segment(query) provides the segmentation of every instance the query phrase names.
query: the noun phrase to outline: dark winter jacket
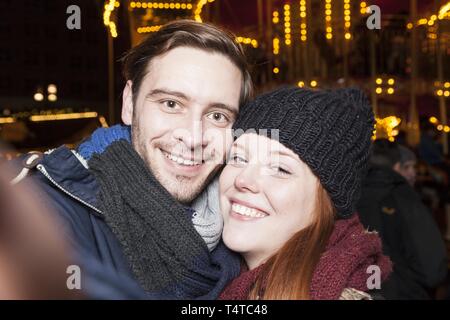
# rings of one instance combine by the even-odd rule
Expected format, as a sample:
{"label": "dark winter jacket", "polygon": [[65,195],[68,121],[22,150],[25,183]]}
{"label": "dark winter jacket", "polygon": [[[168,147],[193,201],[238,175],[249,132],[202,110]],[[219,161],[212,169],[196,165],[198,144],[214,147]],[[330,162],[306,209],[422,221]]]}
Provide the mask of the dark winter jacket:
{"label": "dark winter jacket", "polygon": [[370,230],[375,230],[379,232],[383,243],[383,250],[392,260],[394,267],[394,271],[389,278],[383,285],[381,292],[386,299],[429,299],[428,289],[435,287],[446,277],[447,269],[447,260],[445,246],[438,229],[429,211],[423,204],[419,196],[403,177],[389,168],[371,167],[363,184],[362,195],[357,208],[362,224]]}
{"label": "dark winter jacket", "polygon": [[[103,218],[97,198],[98,186],[94,177],[86,167],[82,157],[66,147],[62,146],[48,154],[31,166],[27,179],[31,179],[43,193],[43,198],[54,208],[59,222],[65,235],[75,252],[74,259],[81,269],[82,289],[84,294],[87,298],[100,299],[173,299],[173,297],[156,293],[144,292],[135,278],[118,240]],[[211,274],[220,275],[212,290],[198,299],[216,299],[227,283],[233,279],[239,272],[239,261],[235,254],[231,253],[222,242],[211,253],[210,259],[213,265],[214,270]]]}

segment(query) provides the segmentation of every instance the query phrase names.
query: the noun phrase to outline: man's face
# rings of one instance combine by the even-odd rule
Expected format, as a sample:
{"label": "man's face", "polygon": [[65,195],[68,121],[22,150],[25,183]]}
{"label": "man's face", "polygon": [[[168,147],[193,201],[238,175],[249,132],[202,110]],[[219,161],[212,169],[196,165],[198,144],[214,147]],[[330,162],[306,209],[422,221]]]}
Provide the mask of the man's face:
{"label": "man's face", "polygon": [[410,160],[412,161],[407,161],[403,164],[399,163],[394,166],[394,170],[405,178],[411,186],[414,186],[416,179],[416,161]]}
{"label": "man's face", "polygon": [[242,79],[242,75],[238,68],[227,58],[223,55],[186,47],[179,47],[171,50],[165,54],[154,58],[147,67],[147,73],[142,82],[134,105],[131,90],[132,82],[128,82],[124,90],[122,116],[124,123],[132,126],[132,139],[133,145],[157,179],[179,202],[188,203],[195,199],[224,162],[226,154],[231,144],[231,127],[238,113]]}

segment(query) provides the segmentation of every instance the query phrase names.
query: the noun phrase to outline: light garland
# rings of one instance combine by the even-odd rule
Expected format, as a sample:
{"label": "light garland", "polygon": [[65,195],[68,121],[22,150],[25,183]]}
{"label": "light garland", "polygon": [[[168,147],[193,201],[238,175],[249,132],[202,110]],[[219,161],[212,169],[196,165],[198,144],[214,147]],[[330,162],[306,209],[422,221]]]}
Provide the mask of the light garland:
{"label": "light garland", "polygon": [[446,133],[450,133],[450,127],[448,125],[444,125],[440,124],[439,120],[435,117],[433,116],[429,118],[429,122],[435,126],[438,131],[442,131]]}
{"label": "light garland", "polygon": [[64,120],[78,119],[91,118],[95,118],[98,116],[97,112],[84,112],[80,113],[67,113],[59,114],[37,115],[33,115],[28,119],[33,122],[47,121]]}
{"label": "light garland", "polygon": [[[415,22],[416,26],[433,26],[437,20],[442,20],[447,18],[450,17],[450,1],[444,5],[440,8],[437,14],[434,14],[427,18],[421,18],[419,19]],[[412,22],[407,23],[407,29],[412,29],[414,25]]]}
{"label": "light garland", "polygon": [[272,21],[274,24],[278,24],[279,22],[279,12],[275,10],[273,13]]}
{"label": "light garland", "polygon": [[346,40],[350,40],[352,37],[351,32],[350,34],[351,22],[351,11],[350,0],[344,0],[344,32],[345,32],[344,36]]}
{"label": "light garland", "polygon": [[[274,55],[278,55],[280,51],[280,39],[277,37],[276,36],[273,40],[273,53]],[[275,25],[279,23],[279,13],[276,9],[272,14],[272,21]]]}
{"label": "light garland", "polygon": [[137,28],[137,32],[140,34],[145,33],[150,33],[159,31],[159,29],[163,26],[159,25],[157,25],[153,26],[141,27]]}
{"label": "light garland", "polygon": [[194,10],[193,14],[194,20],[201,23],[203,21],[201,16],[204,6],[215,1],[216,0],[199,0],[196,5],[190,3],[178,2],[152,2],[134,1],[130,2],[130,9],[148,9],[181,10]]}
{"label": "light garland", "polygon": [[110,32],[112,37],[115,38],[118,36],[117,30],[115,22],[111,21],[111,15],[115,8],[119,7],[120,5],[119,1],[115,0],[109,0],[109,3],[105,4],[103,16],[104,25],[108,28]]}
{"label": "light garland", "polygon": [[[316,88],[318,85],[319,84],[317,80],[311,80],[310,83],[309,82],[311,88]],[[299,82],[298,80],[297,86],[301,88],[304,88],[306,86],[306,82],[302,80],[300,80]]]}
{"label": "light garland", "polygon": [[155,9],[176,10],[191,10],[193,9],[193,5],[189,3],[175,2],[150,2],[132,1],[134,2],[130,2],[130,8],[133,9]]}
{"label": "light garland", "polygon": [[278,55],[279,54],[280,46],[280,39],[278,38],[274,38],[273,41],[273,53],[274,55]]}
{"label": "light garland", "polygon": [[325,17],[326,35],[326,39],[331,40],[333,37],[332,30],[333,32],[332,25],[332,0],[326,0],[325,9]]}
{"label": "light garland", "polygon": [[306,0],[300,0],[300,38],[302,42],[308,41],[307,40],[307,15]]}
{"label": "light garland", "polygon": [[292,44],[291,35],[291,8],[289,4],[285,4],[284,7],[284,25],[285,39],[285,43],[288,47],[289,46]]}
{"label": "light garland", "polygon": [[254,48],[258,48],[258,41],[255,39],[243,37],[237,37],[236,40],[239,43],[243,44],[250,45]]}
{"label": "light garland", "polygon": [[[54,121],[65,120],[71,120],[97,118],[104,129],[105,128],[110,127],[109,126],[104,116],[99,116],[97,112],[89,112],[67,113],[54,113],[46,112],[46,114],[34,115],[28,116],[29,112],[25,112],[22,117],[21,115],[22,113],[18,114],[18,118],[24,118],[32,122]],[[16,122],[16,117],[0,117],[0,124],[7,124]]]}
{"label": "light garland", "polygon": [[195,12],[194,13],[194,17],[195,21],[199,22],[203,22],[201,16],[201,15],[203,8],[206,4],[214,2],[216,0],[199,0],[196,6]]}
{"label": "light garland", "polygon": [[367,3],[364,1],[363,0],[360,4],[360,11],[361,15],[364,15],[368,13],[368,10]]}

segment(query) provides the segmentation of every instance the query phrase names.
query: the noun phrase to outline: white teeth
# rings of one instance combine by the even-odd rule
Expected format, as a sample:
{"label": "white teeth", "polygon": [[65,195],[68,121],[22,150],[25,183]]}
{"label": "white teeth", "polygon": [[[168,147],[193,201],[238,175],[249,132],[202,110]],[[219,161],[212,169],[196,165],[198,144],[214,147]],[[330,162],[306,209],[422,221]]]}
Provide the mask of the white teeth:
{"label": "white teeth", "polygon": [[184,160],[183,163],[184,165],[193,166],[194,164],[194,162],[189,160]]}
{"label": "white teeth", "polygon": [[232,205],[232,210],[237,213],[244,216],[260,218],[267,216],[255,209],[251,208],[241,205],[234,203]]}
{"label": "white teeth", "polygon": [[171,154],[164,152],[163,152],[166,157],[171,160],[181,165],[190,166],[195,166],[201,164],[190,160],[186,160],[180,157],[175,156]]}

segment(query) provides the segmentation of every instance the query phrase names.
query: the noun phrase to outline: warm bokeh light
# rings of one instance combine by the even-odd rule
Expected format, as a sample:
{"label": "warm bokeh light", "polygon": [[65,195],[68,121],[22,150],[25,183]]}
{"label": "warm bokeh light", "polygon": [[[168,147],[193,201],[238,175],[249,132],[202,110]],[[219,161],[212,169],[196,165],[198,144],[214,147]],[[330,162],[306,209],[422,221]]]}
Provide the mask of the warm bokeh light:
{"label": "warm bokeh light", "polygon": [[35,101],[38,101],[39,102],[44,100],[44,95],[42,93],[38,92],[36,93],[35,93],[33,97]]}
{"label": "warm bokeh light", "polygon": [[38,115],[34,115],[30,117],[30,121],[36,122],[43,121],[65,120],[76,119],[91,118],[95,118],[98,116],[97,112],[85,112],[83,113],[72,113],[60,114]]}
{"label": "warm bokeh light", "polygon": [[47,92],[50,94],[56,94],[57,92],[57,86],[54,84],[49,84],[47,88]]}

